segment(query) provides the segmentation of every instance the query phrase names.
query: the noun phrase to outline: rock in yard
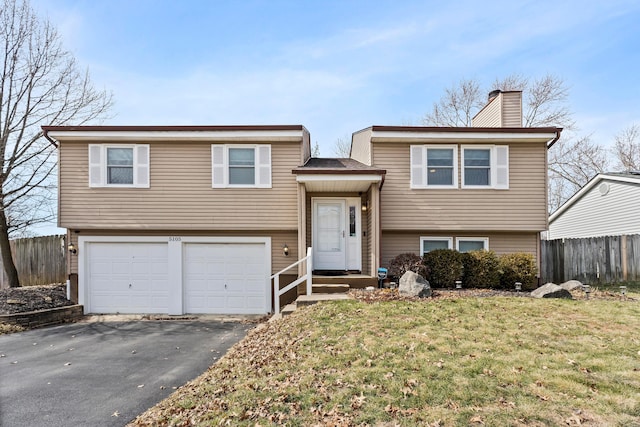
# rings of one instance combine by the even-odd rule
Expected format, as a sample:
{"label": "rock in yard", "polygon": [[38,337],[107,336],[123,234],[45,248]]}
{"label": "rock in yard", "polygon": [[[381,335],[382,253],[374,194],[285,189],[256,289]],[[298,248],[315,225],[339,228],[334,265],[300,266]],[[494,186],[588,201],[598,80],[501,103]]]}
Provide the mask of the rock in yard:
{"label": "rock in yard", "polygon": [[400,278],[399,291],[400,296],[411,297],[430,297],[432,292],[429,282],[421,276],[411,271],[408,271]]}
{"label": "rock in yard", "polygon": [[570,292],[562,287],[557,285],[553,283],[548,283],[531,292],[531,296],[537,298],[563,298],[572,299],[572,296]]}
{"label": "rock in yard", "polygon": [[570,280],[568,281],[563,283],[559,285],[559,286],[568,291],[571,291],[578,288],[582,288],[583,284],[579,281],[575,280]]}

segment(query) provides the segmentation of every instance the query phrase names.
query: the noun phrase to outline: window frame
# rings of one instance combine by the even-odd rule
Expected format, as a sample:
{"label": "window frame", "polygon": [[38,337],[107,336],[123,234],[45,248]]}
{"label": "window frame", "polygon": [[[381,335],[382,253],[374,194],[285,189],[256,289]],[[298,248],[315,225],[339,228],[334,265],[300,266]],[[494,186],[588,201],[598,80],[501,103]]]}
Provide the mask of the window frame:
{"label": "window frame", "polygon": [[[212,188],[272,188],[272,179],[273,165],[271,152],[272,148],[270,144],[211,144],[211,151],[212,177]],[[254,184],[231,184],[229,181],[229,171],[231,166],[229,163],[229,151],[232,149],[254,149]],[[264,153],[269,163],[261,163],[261,150],[265,150]],[[262,175],[264,171],[268,171],[268,175]]]}
{"label": "window frame", "polygon": [[[150,188],[150,144],[121,144],[103,143],[101,144],[88,144],[88,183],[90,188]],[[132,165],[133,179],[131,184],[111,183],[108,182],[108,150],[111,148],[125,148],[132,149],[133,156],[132,161]]]}
{"label": "window frame", "polygon": [[483,250],[488,251],[489,249],[489,238],[487,237],[456,237],[456,249],[459,253],[460,251],[460,242],[480,242],[480,240],[483,244]]}
{"label": "window frame", "polygon": [[[226,167],[226,175],[227,182],[229,187],[245,187],[252,188],[256,186],[258,169],[257,162],[257,148],[254,146],[248,146],[230,145],[225,147],[226,151],[227,164]],[[236,184],[230,182],[231,178],[231,168],[246,169],[253,169],[253,183],[249,184]],[[231,165],[231,150],[253,150],[253,163],[251,166],[247,165]]]}
{"label": "window frame", "polygon": [[[458,174],[459,176],[458,168],[459,160],[457,144],[425,144],[421,145],[410,145],[410,189],[458,189]],[[452,168],[452,183],[449,185],[428,185],[428,150],[432,149],[449,149],[453,151]],[[417,173],[417,165],[415,165],[413,157],[414,153],[414,148],[421,148],[420,170],[422,186],[414,184],[414,174]]]}
{"label": "window frame", "polygon": [[[460,148],[461,187],[463,189],[498,189],[502,190],[509,189],[509,145],[473,145],[463,144]],[[466,168],[464,163],[465,161],[465,150],[489,150],[490,155],[489,176],[489,185],[473,185],[465,183],[465,174]],[[505,158],[506,163],[502,165],[498,164],[499,150],[504,150],[503,154]],[[499,170],[504,169],[504,182],[499,182]]]}
{"label": "window frame", "polygon": [[446,241],[448,246],[447,249],[452,249],[453,247],[453,237],[433,236],[420,236],[420,245],[419,250],[420,256],[424,256],[424,255],[429,252],[424,252],[424,242],[427,241]]}

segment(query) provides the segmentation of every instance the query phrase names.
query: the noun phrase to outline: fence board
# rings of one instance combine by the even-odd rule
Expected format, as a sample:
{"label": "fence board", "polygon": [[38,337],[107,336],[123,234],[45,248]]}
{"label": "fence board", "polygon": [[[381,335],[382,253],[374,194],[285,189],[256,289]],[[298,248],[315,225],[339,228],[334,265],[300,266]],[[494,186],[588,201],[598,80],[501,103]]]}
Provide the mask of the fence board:
{"label": "fence board", "polygon": [[[20,280],[22,286],[40,285],[64,282],[66,279],[66,252],[65,237],[60,235],[18,239],[10,241],[13,256]],[[0,275],[0,289],[8,287],[8,279],[3,269]],[[0,253],[0,264],[2,258]]]}
{"label": "fence board", "polygon": [[[633,235],[596,237],[592,238],[543,240],[541,247],[542,255],[541,277],[544,282],[561,283],[568,280],[575,279],[585,283],[616,283],[626,281],[640,281],[640,234]],[[623,267],[623,258],[626,258],[626,276]]]}

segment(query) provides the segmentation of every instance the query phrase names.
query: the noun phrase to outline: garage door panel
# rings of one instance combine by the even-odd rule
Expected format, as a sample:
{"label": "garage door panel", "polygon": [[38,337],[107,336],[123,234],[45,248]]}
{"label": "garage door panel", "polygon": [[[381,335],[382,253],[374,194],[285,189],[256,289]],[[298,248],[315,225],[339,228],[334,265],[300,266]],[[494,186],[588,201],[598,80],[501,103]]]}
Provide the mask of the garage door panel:
{"label": "garage door panel", "polygon": [[[266,253],[265,245],[261,243],[242,244],[236,243],[186,243],[183,248],[184,254],[184,300],[186,313],[259,314],[266,312],[267,290],[267,283],[264,271],[264,265]],[[206,269],[202,269],[202,264],[206,265]],[[202,280],[205,275],[207,280]],[[251,291],[256,295],[251,295]]]}
{"label": "garage door panel", "polygon": [[95,313],[168,313],[169,302],[168,261],[168,248],[167,243],[92,242],[88,245],[89,311]]}

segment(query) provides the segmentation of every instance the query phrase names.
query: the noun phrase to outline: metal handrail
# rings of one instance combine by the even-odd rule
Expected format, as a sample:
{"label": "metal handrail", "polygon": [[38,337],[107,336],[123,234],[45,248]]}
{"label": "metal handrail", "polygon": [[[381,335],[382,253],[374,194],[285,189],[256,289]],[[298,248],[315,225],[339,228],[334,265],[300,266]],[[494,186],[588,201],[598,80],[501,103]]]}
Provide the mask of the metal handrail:
{"label": "metal handrail", "polygon": [[[280,312],[280,296],[304,281],[306,281],[306,287],[307,295],[312,294],[312,249],[310,246],[307,250],[307,256],[299,260],[273,275],[270,278],[274,280],[274,311],[276,314]],[[280,289],[280,275],[305,261],[306,261],[306,273],[282,289]]]}

